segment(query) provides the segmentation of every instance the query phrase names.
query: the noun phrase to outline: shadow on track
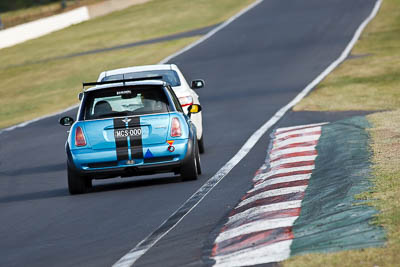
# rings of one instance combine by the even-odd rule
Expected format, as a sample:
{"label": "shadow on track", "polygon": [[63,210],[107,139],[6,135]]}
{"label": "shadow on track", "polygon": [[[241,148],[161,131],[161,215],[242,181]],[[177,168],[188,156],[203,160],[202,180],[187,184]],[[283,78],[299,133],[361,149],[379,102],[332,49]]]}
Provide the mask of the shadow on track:
{"label": "shadow on track", "polygon": [[14,170],[2,172],[0,172],[0,175],[5,176],[14,176],[27,175],[43,173],[47,173],[52,172],[61,171],[66,169],[66,163],[57,163],[59,164],[44,165],[42,166],[32,167],[21,169]]}
{"label": "shadow on track", "polygon": [[104,184],[94,185],[90,191],[90,193],[93,193],[110,191],[142,187],[160,185],[181,182],[180,176],[174,176],[172,177],[161,177],[144,179],[131,181],[111,183]]}
{"label": "shadow on track", "polygon": [[[160,185],[175,183],[182,181],[178,175],[173,177],[156,177],[158,178],[140,180],[121,182],[102,184],[93,186],[89,193],[79,196],[91,195],[92,193],[96,193],[128,189],[142,187]],[[4,197],[0,197],[0,204],[15,202],[27,201],[36,200],[41,200],[62,197],[76,197],[69,194],[67,187],[50,190],[47,190],[22,194],[13,195]]]}
{"label": "shadow on track", "polygon": [[32,192],[24,194],[11,195],[9,196],[4,197],[0,197],[0,204],[10,203],[13,202],[28,201],[33,200],[48,199],[58,197],[64,197],[69,195],[67,188],[59,188],[61,189],[48,190],[44,191]]}

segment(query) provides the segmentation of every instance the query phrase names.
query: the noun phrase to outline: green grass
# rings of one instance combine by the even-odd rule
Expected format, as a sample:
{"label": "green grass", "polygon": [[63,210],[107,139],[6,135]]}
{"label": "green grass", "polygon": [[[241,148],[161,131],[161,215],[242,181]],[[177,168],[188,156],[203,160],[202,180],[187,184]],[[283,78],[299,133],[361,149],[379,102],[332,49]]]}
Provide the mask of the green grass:
{"label": "green grass", "polygon": [[364,56],[347,60],[335,70],[333,74],[329,75],[313,92],[294,108],[295,111],[303,110],[324,111],[365,110],[379,110],[396,109],[400,108],[400,0],[385,0],[377,16],[368,26],[361,39],[357,43],[352,52],[353,55],[364,55]]}
{"label": "green grass", "polygon": [[45,63],[31,63],[42,60],[77,52],[134,42],[186,31],[211,25],[222,22],[246,6],[254,0],[199,0],[195,1],[177,0],[154,0],[145,4],[134,6],[112,14],[79,24],[37,39],[12,47],[0,50],[0,56],[2,63],[0,70],[0,129],[27,120],[63,109],[78,102],[76,95],[80,90],[82,81],[96,80],[99,73],[103,70],[145,64],[153,64],[182,48],[198,38],[191,38],[132,48],[66,59],[49,61]]}
{"label": "green grass", "polygon": [[373,223],[383,226],[387,233],[387,243],[385,248],[372,248],[323,254],[310,254],[293,257],[283,263],[285,267],[294,266],[399,266],[400,258],[400,129],[400,0],[384,0],[382,7],[378,15],[369,25],[354,49],[351,53],[366,56],[347,60],[324,80],[310,95],[296,106],[294,110],[332,111],[345,110],[391,110],[366,116],[373,126],[369,131],[372,140],[371,145],[373,156],[374,188],[356,197],[363,199],[367,199],[369,204],[377,208],[380,212]]}

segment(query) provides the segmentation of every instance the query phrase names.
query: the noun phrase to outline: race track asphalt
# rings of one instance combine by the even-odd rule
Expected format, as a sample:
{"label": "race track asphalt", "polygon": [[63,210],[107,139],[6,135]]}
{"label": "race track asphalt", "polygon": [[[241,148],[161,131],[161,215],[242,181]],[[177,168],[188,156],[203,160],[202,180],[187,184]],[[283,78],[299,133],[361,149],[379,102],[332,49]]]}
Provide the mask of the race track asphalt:
{"label": "race track asphalt", "polygon": [[[198,91],[203,109],[206,149],[206,153],[202,155],[203,175],[196,181],[184,183],[172,175],[96,181],[93,192],[85,195],[69,196],[66,184],[65,156],[64,147],[67,129],[57,124],[58,116],[44,119],[24,127],[0,134],[0,266],[110,266],[154,230],[231,158],[251,135],[278,110],[292,99],[333,61],[338,57],[353,36],[354,32],[371,11],[376,1],[371,0],[266,0],[201,44],[171,60],[181,68],[188,79],[201,78],[206,79],[206,87]],[[227,214],[249,188],[254,172],[263,164],[271,132],[267,132],[251,151],[197,207],[173,230],[137,261],[137,266],[200,266],[205,264],[213,235],[223,223]],[[279,122],[280,127],[338,119],[352,114],[304,113],[295,114],[291,112]],[[75,110],[67,113],[73,116]]]}

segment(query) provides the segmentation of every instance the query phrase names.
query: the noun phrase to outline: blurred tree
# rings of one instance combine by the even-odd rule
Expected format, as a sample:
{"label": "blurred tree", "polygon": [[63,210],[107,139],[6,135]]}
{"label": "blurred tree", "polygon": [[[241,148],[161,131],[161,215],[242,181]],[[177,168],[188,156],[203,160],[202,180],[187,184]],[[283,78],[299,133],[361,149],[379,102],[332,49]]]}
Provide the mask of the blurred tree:
{"label": "blurred tree", "polygon": [[53,2],[58,2],[61,0],[0,0],[0,12],[4,12],[21,9],[30,7],[35,6],[46,4]]}

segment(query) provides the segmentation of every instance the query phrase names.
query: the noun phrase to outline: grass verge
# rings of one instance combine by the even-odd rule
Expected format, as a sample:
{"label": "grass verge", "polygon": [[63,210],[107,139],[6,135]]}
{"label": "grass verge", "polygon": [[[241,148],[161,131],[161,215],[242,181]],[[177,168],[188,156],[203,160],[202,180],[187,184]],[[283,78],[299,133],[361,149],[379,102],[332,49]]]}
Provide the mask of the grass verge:
{"label": "grass verge", "polygon": [[37,39],[26,42],[16,46],[0,50],[0,57],[2,61],[0,68],[0,128],[2,128],[46,114],[61,110],[78,102],[76,95],[80,90],[82,81],[95,80],[102,70],[145,64],[154,64],[199,38],[188,38],[179,40],[79,57],[38,63],[33,62],[77,52],[106,47],[149,39],[186,31],[220,23],[254,1],[255,0],[199,0],[195,1],[177,0],[154,0],[145,4],[134,6],[118,12],[73,26]]}
{"label": "grass verge", "polygon": [[396,109],[400,108],[400,92],[399,88],[400,80],[400,4],[399,0],[384,0],[380,10],[377,16],[368,26],[352,51],[352,57],[342,64],[330,75],[308,96],[293,109],[296,111],[302,110],[325,111],[366,110],[381,110]]}
{"label": "grass verge", "polygon": [[384,0],[378,16],[370,23],[352,52],[353,57],[346,61],[325,79],[313,92],[294,108],[295,111],[305,110],[320,111],[369,110],[389,110],[366,116],[373,126],[369,131],[372,139],[371,147],[373,155],[374,188],[356,197],[370,200],[369,203],[380,211],[374,223],[382,225],[387,232],[387,243],[385,248],[372,248],[323,254],[310,254],[293,257],[284,262],[282,266],[398,266],[400,259],[400,201],[400,91],[400,7],[398,0]]}

